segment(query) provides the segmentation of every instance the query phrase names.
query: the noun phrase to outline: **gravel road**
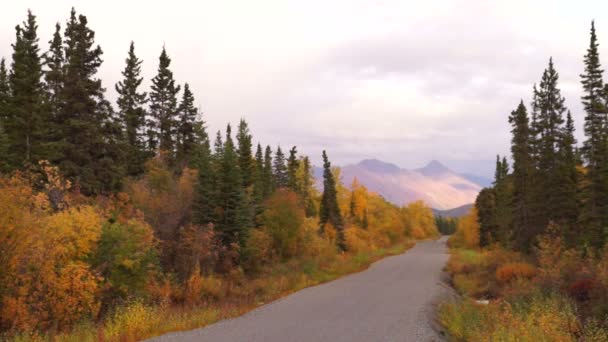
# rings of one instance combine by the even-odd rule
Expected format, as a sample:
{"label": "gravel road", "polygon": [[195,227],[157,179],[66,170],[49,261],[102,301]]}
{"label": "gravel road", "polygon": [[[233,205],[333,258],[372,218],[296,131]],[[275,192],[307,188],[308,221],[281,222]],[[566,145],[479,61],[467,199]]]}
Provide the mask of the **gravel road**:
{"label": "gravel road", "polygon": [[405,253],[378,261],[365,271],[347,276],[331,282],[305,289],[254,310],[238,318],[221,321],[201,329],[167,334],[149,341],[159,341],[277,342],[346,341],[443,341],[441,337],[433,328],[434,303],[446,290],[441,281],[442,269],[448,258],[444,237],[439,240],[421,242]]}

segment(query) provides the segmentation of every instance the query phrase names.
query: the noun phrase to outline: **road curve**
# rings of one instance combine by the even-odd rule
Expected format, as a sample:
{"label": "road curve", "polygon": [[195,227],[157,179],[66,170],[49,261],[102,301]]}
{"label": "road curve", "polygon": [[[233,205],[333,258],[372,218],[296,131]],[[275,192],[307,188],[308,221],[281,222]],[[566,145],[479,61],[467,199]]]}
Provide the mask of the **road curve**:
{"label": "road curve", "polygon": [[441,284],[441,271],[448,257],[444,239],[420,242],[406,253],[386,258],[373,264],[365,271],[347,276],[331,282],[305,289],[254,310],[240,317],[221,321],[203,328],[190,331],[172,333],[154,338],[150,341],[270,342],[353,341],[436,341],[443,340],[432,328],[433,304],[444,288]]}

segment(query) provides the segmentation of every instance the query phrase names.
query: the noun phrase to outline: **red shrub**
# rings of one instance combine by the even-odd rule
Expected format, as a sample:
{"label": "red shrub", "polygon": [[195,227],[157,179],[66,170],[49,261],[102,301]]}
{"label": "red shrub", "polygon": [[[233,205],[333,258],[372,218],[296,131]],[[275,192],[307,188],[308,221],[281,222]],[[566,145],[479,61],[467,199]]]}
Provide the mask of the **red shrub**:
{"label": "red shrub", "polygon": [[517,278],[522,278],[529,279],[533,277],[536,273],[536,268],[532,265],[527,263],[521,262],[510,262],[512,263],[507,263],[499,267],[496,271],[496,278],[498,282],[502,283],[506,283],[511,281]]}

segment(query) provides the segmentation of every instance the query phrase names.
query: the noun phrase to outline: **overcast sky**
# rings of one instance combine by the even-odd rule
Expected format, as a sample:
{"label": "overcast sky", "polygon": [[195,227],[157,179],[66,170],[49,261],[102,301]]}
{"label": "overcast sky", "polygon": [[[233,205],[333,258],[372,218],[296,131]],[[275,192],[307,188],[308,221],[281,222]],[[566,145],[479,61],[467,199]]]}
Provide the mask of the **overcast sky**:
{"label": "overcast sky", "polygon": [[104,61],[100,75],[111,99],[115,99],[114,84],[119,80],[130,41],[134,39],[138,56],[144,60],[143,69],[147,87],[156,71],[161,47],[165,45],[173,61],[171,66],[179,83],[189,82],[212,133],[243,117],[249,121],[255,138],[266,144],[288,146],[295,145],[318,164],[322,148],[327,150],[334,164],[353,163],[365,158],[379,158],[407,168],[419,167],[434,158],[457,170],[491,176],[494,155],[508,153],[509,135],[508,115],[521,99],[529,103],[532,84],[538,81],[551,55],[560,74],[563,94],[574,115],[579,140],[583,138],[579,75],[583,71],[582,57],[588,44],[590,21],[595,18],[604,65],[608,67],[608,1],[536,1],[523,0],[499,1],[311,0],[304,1],[270,0],[212,1],[40,0],[36,1],[11,1],[3,5],[0,14],[0,56],[10,57],[15,25],[24,20],[28,7],[38,16],[42,50],[46,50],[56,21],[64,25],[73,4],[79,13],[86,15],[104,52]]}

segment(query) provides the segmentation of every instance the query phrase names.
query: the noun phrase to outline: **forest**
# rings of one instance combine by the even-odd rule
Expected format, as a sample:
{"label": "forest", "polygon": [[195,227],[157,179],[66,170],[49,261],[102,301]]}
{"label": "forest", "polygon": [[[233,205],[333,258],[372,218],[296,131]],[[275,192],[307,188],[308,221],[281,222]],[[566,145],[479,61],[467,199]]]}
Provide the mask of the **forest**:
{"label": "forest", "polygon": [[[418,239],[437,237],[438,231],[431,209],[419,201],[400,208],[368,190],[356,180],[341,180],[340,169],[332,166],[326,151],[322,151],[323,165],[322,188],[315,183],[310,158],[298,154],[297,148],[256,144],[246,119],[210,136],[202,114],[188,82],[178,82],[171,71],[172,59],[163,46],[157,61],[157,71],[149,89],[143,89],[142,64],[133,42],[128,47],[121,79],[114,87],[118,96],[113,104],[98,74],[104,56],[86,17],[72,9],[66,23],[57,23],[48,45],[39,42],[37,17],[29,10],[24,21],[16,26],[11,56],[5,56],[0,62],[0,339],[11,341],[135,341],[167,332],[194,328],[237,315],[293,291],[363,269],[381,256],[403,252]],[[592,218],[599,232],[601,208],[593,207]],[[600,246],[594,235],[589,236],[590,246]]]}
{"label": "forest", "polygon": [[511,128],[511,165],[506,157],[497,156],[494,185],[481,191],[471,212],[459,220],[456,233],[448,240],[453,252],[447,267],[453,284],[464,299],[446,303],[440,308],[439,319],[454,340],[479,341],[483,340],[554,341],[608,341],[608,90],[598,52],[599,40],[592,21],[588,48],[584,56],[580,77],[583,95],[581,99],[584,110],[584,140],[579,143],[575,140],[572,116],[561,93],[557,68],[551,57],[538,83],[532,87],[532,100],[528,107],[522,100],[507,118]]}

